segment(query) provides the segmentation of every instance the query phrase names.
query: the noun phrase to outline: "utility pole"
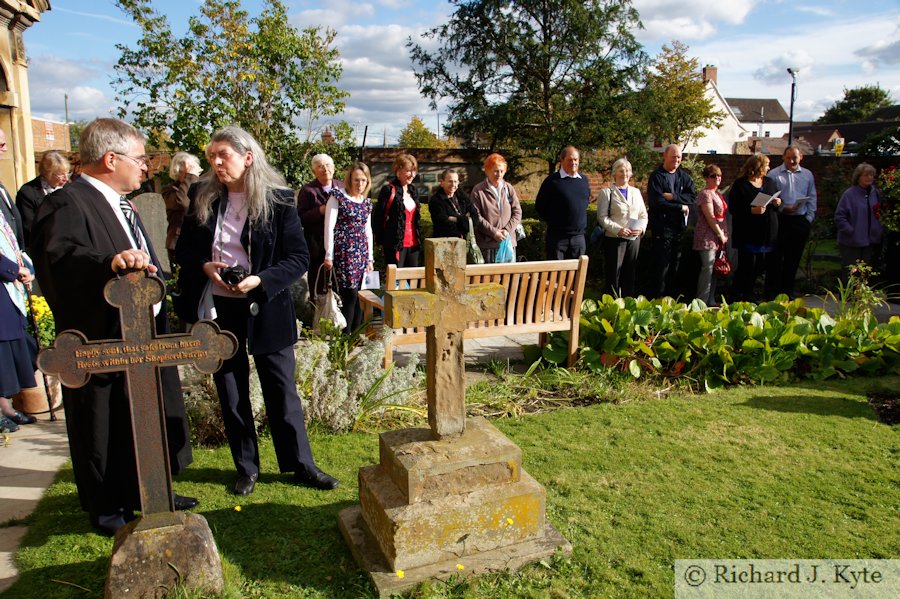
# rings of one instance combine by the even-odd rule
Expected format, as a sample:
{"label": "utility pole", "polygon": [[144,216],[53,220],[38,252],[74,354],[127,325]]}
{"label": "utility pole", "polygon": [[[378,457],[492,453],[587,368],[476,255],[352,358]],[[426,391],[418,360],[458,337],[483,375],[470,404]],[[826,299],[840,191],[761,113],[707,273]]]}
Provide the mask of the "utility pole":
{"label": "utility pole", "polygon": [[789,134],[788,145],[792,145],[793,141],[793,122],[794,106],[796,91],[796,83],[797,69],[789,67],[787,71],[792,77],[789,123]]}
{"label": "utility pole", "polygon": [[65,116],[65,123],[69,123],[68,99],[68,94],[66,93],[64,94]]}

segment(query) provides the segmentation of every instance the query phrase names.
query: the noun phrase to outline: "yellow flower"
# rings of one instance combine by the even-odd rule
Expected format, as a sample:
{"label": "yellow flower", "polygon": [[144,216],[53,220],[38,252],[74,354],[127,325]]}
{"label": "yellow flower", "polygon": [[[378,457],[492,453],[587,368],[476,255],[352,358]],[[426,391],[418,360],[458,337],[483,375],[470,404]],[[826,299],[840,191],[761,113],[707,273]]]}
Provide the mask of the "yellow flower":
{"label": "yellow flower", "polygon": [[508,525],[512,525],[514,522],[512,518],[510,517],[509,516],[506,520]]}
{"label": "yellow flower", "polygon": [[236,505],[234,508],[234,511],[239,512],[243,509],[242,508],[240,505]]}
{"label": "yellow flower", "polygon": [[457,570],[459,570],[461,571],[465,569],[465,566],[461,564],[457,564],[456,566]]}
{"label": "yellow flower", "polygon": [[405,576],[405,572],[402,570],[397,570],[396,573],[397,577],[401,579],[403,579]]}

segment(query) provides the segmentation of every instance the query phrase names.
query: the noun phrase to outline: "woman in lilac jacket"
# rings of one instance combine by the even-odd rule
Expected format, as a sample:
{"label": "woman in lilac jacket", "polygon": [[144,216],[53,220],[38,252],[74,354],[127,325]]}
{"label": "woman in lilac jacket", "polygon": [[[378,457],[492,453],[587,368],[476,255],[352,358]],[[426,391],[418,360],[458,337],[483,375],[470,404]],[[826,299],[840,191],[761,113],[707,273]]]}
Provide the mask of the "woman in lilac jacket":
{"label": "woman in lilac jacket", "polygon": [[834,219],[837,230],[837,239],[843,268],[842,275],[845,281],[851,267],[859,260],[871,264],[881,244],[883,229],[876,214],[876,208],[881,200],[880,193],[874,185],[876,170],[871,164],[861,163],[855,169],[852,176],[852,186],[843,193],[835,212]]}

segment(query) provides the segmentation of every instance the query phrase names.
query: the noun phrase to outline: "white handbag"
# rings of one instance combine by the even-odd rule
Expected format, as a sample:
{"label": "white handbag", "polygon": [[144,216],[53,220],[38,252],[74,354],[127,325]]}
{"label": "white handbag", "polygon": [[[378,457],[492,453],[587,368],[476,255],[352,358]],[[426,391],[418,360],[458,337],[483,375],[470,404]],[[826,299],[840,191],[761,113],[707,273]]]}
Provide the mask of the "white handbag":
{"label": "white handbag", "polygon": [[[342,312],[342,303],[338,292],[339,286],[334,269],[326,269],[325,292],[314,296],[313,302],[315,307],[312,327],[313,333],[318,334],[322,332],[320,324],[322,320],[331,320],[337,329],[342,330],[347,326],[347,322]],[[324,267],[324,263],[318,269],[315,286],[311,289],[314,291],[318,289],[319,278]]]}

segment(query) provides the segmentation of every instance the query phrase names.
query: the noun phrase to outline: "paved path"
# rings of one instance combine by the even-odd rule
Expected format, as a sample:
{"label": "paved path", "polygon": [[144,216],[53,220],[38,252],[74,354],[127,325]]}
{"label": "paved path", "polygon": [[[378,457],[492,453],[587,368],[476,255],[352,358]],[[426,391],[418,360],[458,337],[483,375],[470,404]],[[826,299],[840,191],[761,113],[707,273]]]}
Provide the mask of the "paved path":
{"label": "paved path", "polygon": [[[38,423],[21,426],[17,432],[8,434],[8,444],[4,444],[0,436],[0,524],[21,520],[31,513],[46,490],[53,481],[58,471],[69,458],[69,453],[63,411],[59,410],[57,421],[50,421],[47,414],[38,415]],[[6,591],[14,582],[19,575],[14,563],[15,553],[26,531],[26,526],[16,525],[0,528],[0,592]]]}
{"label": "paved path", "polygon": [[[69,458],[63,411],[59,410],[57,422],[49,422],[47,414],[39,415],[39,423],[20,427],[19,431],[9,435],[9,445],[3,446],[0,437],[0,524],[23,519],[33,511],[44,492],[52,482],[57,472]],[[538,334],[527,334],[465,340],[465,350],[470,382],[478,378],[482,368],[473,368],[477,364],[483,365],[493,361],[522,361],[524,346],[538,344]],[[17,525],[0,528],[0,594],[16,581],[18,574],[13,559],[27,528]],[[412,353],[425,354],[424,344],[395,347],[394,356],[399,365],[406,364]],[[885,321],[892,315],[900,315],[900,304],[890,304],[876,311],[879,319]],[[811,296],[805,299],[808,305],[818,307],[825,305],[833,310],[834,304],[817,297]]]}

